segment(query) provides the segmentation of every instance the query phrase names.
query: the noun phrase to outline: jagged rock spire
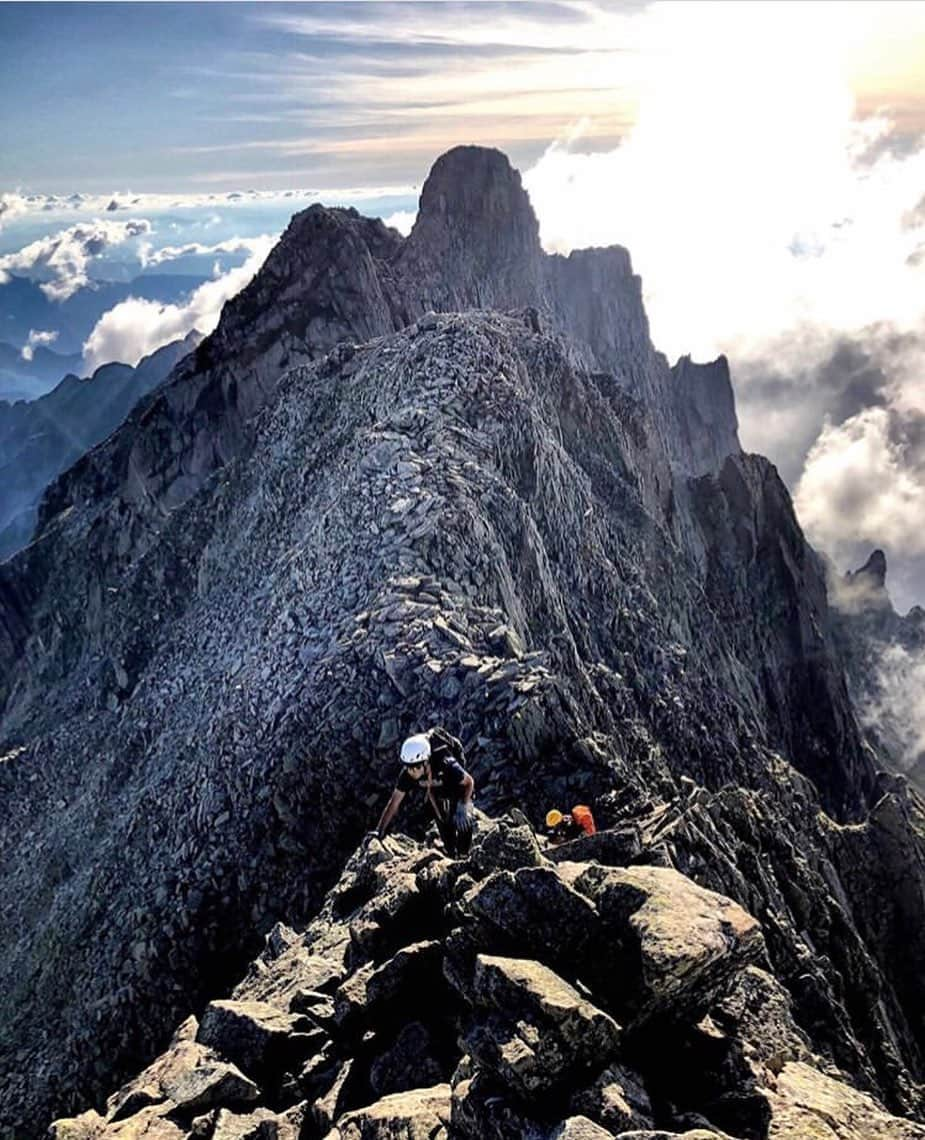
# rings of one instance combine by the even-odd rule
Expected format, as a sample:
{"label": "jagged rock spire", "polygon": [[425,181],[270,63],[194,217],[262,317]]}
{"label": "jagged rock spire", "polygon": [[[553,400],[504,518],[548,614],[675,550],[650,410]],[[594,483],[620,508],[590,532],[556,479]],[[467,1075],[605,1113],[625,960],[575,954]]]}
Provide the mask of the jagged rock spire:
{"label": "jagged rock spire", "polygon": [[878,589],[885,589],[887,569],[887,563],[884,551],[878,548],[873,551],[863,566],[853,572],[849,572],[846,577],[848,581],[860,585],[862,582]]}

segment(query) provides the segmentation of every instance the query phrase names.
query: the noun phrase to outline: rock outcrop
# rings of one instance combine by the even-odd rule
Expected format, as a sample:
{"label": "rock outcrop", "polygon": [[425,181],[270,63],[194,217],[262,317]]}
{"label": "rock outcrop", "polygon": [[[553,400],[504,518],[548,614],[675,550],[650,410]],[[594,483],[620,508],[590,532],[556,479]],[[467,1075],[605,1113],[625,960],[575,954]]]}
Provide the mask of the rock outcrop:
{"label": "rock outcrop", "polygon": [[[793,1019],[788,995],[767,971],[766,950],[758,923],[731,900],[697,886],[674,870],[650,865],[610,867],[593,862],[549,862],[538,844],[528,851],[522,819],[481,817],[473,859],[465,864],[400,837],[361,846],[304,932],[278,925],[230,1000],[216,1000],[178,1029],[165,1053],[96,1110],[53,1123],[51,1140],[115,1140],[127,1137],[302,1140],[563,1140],[674,1140],[809,1140],[914,1140],[925,1137],[925,1126],[893,1116],[814,1053]],[[538,901],[573,895],[577,905],[550,916],[540,931],[526,914],[485,903],[512,893]],[[393,923],[380,930],[378,916],[394,916],[396,908],[417,917],[406,930],[420,940],[406,943]],[[637,858],[650,859],[653,852],[641,842]],[[497,861],[506,869],[480,872]]]}
{"label": "rock outcrop", "polygon": [[[517,805],[535,822],[554,804],[589,802],[602,825],[626,824],[547,858],[524,822],[512,844],[486,837],[473,859],[472,920],[511,932],[476,949],[494,958],[539,961],[634,1040],[659,1029],[675,997],[642,972],[640,945],[670,949],[672,937],[642,904],[651,886],[639,867],[619,877],[572,870],[571,863],[623,867],[645,851],[650,864],[686,873],[698,886],[685,896],[699,917],[697,888],[725,895],[762,925],[775,1007],[789,1002],[807,1047],[897,1114],[919,1112],[924,975],[898,951],[905,923],[921,929],[919,806],[899,786],[881,798],[874,754],[863,741],[847,691],[819,561],[804,541],[783,486],[765,460],[726,452],[736,438],[722,362],[702,373],[682,364],[674,376],[650,345],[637,280],[622,249],[549,258],[536,245],[520,182],[500,156],[462,150],[439,162],[409,239],[350,212],[313,208],[298,216],[260,274],[225,310],[218,328],[125,425],[56,482],[35,542],[0,568],[0,1135],[27,1138],[53,1115],[80,1110],[119,1080],[147,1065],[190,1012],[221,998],[277,920],[302,925],[315,911],[357,838],[377,818],[403,734],[440,721],[464,739],[480,804],[497,813]],[[306,1013],[312,1001],[360,1058],[364,1006],[387,1006],[419,968],[434,980],[434,895],[410,866],[375,890],[375,903],[351,919],[360,968],[334,1003],[306,997],[306,1010],[291,1009],[291,975],[273,971],[230,1003],[266,1002],[285,1016]],[[542,951],[524,944],[522,928],[537,935],[564,914],[580,925],[594,912],[628,922],[628,898],[641,900],[618,955],[639,1004],[624,1005],[595,972],[574,974],[581,937],[560,958],[554,929]],[[375,1059],[377,1096],[409,1094],[390,1083],[407,1070],[404,1053],[415,1053],[433,1091],[453,1075],[440,1059],[453,1051],[422,1010]],[[555,1123],[562,1136],[607,1127],[589,1109],[596,1097],[646,1115],[605,1025],[586,1010],[609,1064]],[[213,1051],[213,1034],[238,1025],[237,1061],[278,1072],[275,1049],[301,1030],[265,1011],[218,1007],[201,1020]],[[725,929],[700,924],[690,1009],[710,1010],[729,967]],[[280,958],[297,959],[304,990],[331,996],[338,949],[279,946]],[[863,890],[860,863],[872,849],[885,867],[914,867],[911,884],[882,886],[888,905]],[[350,1074],[303,1099],[322,1101],[324,1128],[375,1099],[354,1100]],[[546,1056],[531,1059],[509,1035],[497,1053],[531,1083]],[[493,1095],[480,1079],[458,1112],[478,1126]],[[431,312],[441,304],[528,305],[505,314]],[[747,949],[755,935],[743,910],[729,923],[730,938]],[[341,913],[356,912],[362,891],[334,891]],[[439,284],[438,238],[457,253]],[[475,970],[474,947],[458,946],[457,970]],[[677,1040],[694,1052],[711,1038]]]}

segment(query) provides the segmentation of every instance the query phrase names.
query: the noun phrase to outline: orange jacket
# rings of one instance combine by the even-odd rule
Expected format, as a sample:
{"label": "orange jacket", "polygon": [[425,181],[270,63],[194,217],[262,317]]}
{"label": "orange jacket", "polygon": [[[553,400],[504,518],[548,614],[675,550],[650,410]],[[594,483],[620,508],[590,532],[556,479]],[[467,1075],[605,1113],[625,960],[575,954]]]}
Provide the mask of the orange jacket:
{"label": "orange jacket", "polygon": [[596,828],[593,816],[589,807],[585,805],[576,805],[571,812],[572,819],[579,826],[586,835],[592,835],[596,833]]}

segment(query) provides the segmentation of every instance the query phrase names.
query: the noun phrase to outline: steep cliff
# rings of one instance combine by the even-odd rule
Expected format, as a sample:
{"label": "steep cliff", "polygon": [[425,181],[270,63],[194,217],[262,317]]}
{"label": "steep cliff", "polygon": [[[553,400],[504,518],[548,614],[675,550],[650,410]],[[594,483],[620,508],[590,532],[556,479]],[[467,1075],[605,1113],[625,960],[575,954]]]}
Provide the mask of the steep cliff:
{"label": "steep cliff", "polygon": [[[878,913],[860,877],[865,853],[920,866],[919,806],[900,787],[880,801],[874,758],[859,732],[833,637],[822,570],[798,528],[786,491],[769,463],[739,453],[726,365],[669,367],[650,345],[638,284],[624,250],[586,251],[561,260],[541,253],[519,180],[501,155],[464,148],[437,162],[409,239],[351,212],[314,207],[295,218],[262,272],[226,309],[217,331],[125,425],[60,479],[45,500],[38,540],[0,569],[0,786],[7,824],[1,835],[3,931],[3,1123],[9,1136],[32,1136],[56,1113],[80,1108],[151,1058],[177,1022],[226,989],[275,920],[298,923],[311,914],[390,787],[396,743],[413,728],[442,720],[466,742],[482,805],[498,812],[515,804],[536,819],[554,802],[589,800],[605,824],[679,798],[684,775],[710,791],[708,802],[664,825],[680,869],[745,905],[762,924],[772,966],[812,1047],[897,1112],[919,1110],[923,976],[896,951],[901,930],[919,913],[919,879]],[[512,313],[433,313],[479,303],[528,305]]]}

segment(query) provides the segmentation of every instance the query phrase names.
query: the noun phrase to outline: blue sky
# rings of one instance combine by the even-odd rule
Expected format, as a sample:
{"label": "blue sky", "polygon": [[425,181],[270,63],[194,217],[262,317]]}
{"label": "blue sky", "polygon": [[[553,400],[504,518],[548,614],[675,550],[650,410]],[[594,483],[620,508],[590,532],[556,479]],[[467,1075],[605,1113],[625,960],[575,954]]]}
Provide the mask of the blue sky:
{"label": "blue sky", "polygon": [[[35,192],[104,191],[120,186],[149,191],[201,190],[228,185],[265,189],[307,184],[329,187],[420,181],[438,142],[430,133],[420,142],[422,124],[429,121],[447,139],[473,132],[504,144],[517,162],[535,158],[550,140],[549,130],[526,125],[548,117],[550,63],[589,49],[584,37],[595,23],[584,7],[571,4],[23,4],[0,4],[0,137],[3,141],[3,182]],[[519,77],[507,91],[496,83],[500,70]],[[587,80],[579,73],[556,87],[581,89]],[[600,46],[619,50],[619,26],[611,23],[612,42]],[[640,4],[611,5],[615,13],[634,13]],[[477,92],[479,75],[488,85],[488,103]],[[529,91],[533,78],[542,80],[547,90]]]}
{"label": "blue sky", "polygon": [[243,113],[251,106],[243,83],[234,80],[235,69],[250,52],[284,53],[286,36],[264,23],[262,15],[249,6],[218,4],[13,4],[0,5],[0,132],[4,141],[4,181],[35,191],[57,192],[62,189],[104,191],[120,186],[157,191],[209,186],[198,177],[212,173],[222,164],[218,157],[203,156],[193,165],[178,148],[243,139],[245,126],[231,119],[228,112]]}

